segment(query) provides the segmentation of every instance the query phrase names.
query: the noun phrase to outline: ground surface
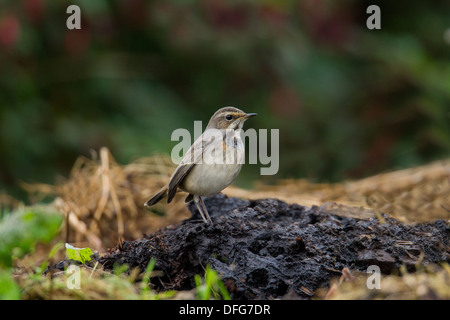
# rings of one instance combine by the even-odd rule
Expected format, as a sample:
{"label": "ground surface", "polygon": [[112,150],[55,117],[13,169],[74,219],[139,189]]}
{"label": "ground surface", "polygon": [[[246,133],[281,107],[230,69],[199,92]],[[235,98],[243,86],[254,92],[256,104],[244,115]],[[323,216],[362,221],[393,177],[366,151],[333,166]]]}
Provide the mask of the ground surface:
{"label": "ground surface", "polygon": [[117,264],[127,264],[132,268],[138,267],[143,271],[152,257],[156,258],[156,270],[161,270],[164,275],[151,279],[158,290],[187,290],[195,287],[194,278],[196,274],[203,275],[207,264],[219,272],[233,299],[259,299],[282,298],[288,294],[297,298],[310,298],[318,288],[327,287],[331,278],[339,276],[343,268],[366,272],[368,265],[377,265],[385,275],[394,272],[404,265],[410,271],[414,271],[417,265],[425,265],[431,263],[450,262],[450,227],[447,220],[443,220],[413,225],[405,224],[384,215],[384,224],[377,218],[360,219],[352,217],[336,215],[336,210],[330,211],[325,207],[306,207],[296,204],[289,205],[276,199],[246,200],[227,197],[223,194],[207,198],[205,202],[213,221],[213,226],[204,224],[194,206],[189,204],[194,216],[181,224],[164,228],[140,240],[124,242],[99,260],[107,271]]}

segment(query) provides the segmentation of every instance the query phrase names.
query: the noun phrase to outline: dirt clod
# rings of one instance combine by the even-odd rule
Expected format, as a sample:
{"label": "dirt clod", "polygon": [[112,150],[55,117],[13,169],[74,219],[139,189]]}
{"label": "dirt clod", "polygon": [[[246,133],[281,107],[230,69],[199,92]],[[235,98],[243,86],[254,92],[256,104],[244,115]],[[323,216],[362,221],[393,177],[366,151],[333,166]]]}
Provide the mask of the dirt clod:
{"label": "dirt clod", "polygon": [[195,287],[194,278],[195,274],[203,275],[207,264],[219,272],[233,299],[265,299],[296,295],[302,298],[310,298],[316,289],[328,286],[331,278],[339,276],[340,270],[346,268],[365,272],[370,265],[377,265],[383,273],[388,274],[398,270],[403,264],[412,273],[418,264],[450,262],[450,227],[448,221],[441,220],[413,225],[404,224],[384,214],[384,224],[377,218],[361,219],[333,214],[319,207],[307,207],[296,204],[289,205],[277,199],[243,200],[219,194],[204,200],[214,223],[211,227],[202,221],[194,204],[188,204],[193,216],[179,225],[164,228],[140,240],[124,242],[99,260],[105,269],[112,269],[115,264],[128,264],[130,268],[140,268],[143,272],[152,256],[157,259],[155,270],[161,270],[164,275],[151,280],[158,290],[188,290]]}

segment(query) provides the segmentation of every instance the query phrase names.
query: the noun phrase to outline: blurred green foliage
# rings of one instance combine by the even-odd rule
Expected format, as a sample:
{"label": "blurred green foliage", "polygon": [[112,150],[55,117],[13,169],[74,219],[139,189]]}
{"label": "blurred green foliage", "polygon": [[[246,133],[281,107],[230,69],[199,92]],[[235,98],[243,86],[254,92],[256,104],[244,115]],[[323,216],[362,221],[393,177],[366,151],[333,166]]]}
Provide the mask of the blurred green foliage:
{"label": "blurred green foliage", "polygon": [[0,269],[12,267],[14,259],[23,257],[26,254],[33,251],[38,242],[47,243],[51,241],[57,234],[62,223],[63,217],[61,214],[52,212],[47,209],[31,208],[20,208],[10,214],[5,215],[0,221]]}
{"label": "blurred green foliage", "polygon": [[[35,250],[37,243],[49,243],[57,234],[62,223],[63,217],[61,214],[52,212],[45,208],[34,207],[32,208],[20,208],[12,212],[1,212],[0,219],[0,300],[11,300],[20,299],[21,295],[21,290],[19,286],[13,279],[13,265],[15,260]],[[45,261],[41,267],[41,274],[47,265]]]}
{"label": "blurred green foliage", "polygon": [[[450,1],[374,1],[348,0],[254,1],[206,0],[202,1],[86,0],[69,1],[27,0],[23,1],[1,0],[0,5],[0,187],[16,192],[17,181],[53,182],[56,174],[67,175],[76,157],[107,145],[120,162],[127,163],[135,157],[170,151],[175,143],[169,140],[173,130],[182,127],[193,130],[193,120],[207,121],[215,110],[226,105],[233,105],[259,115],[247,123],[247,127],[280,129],[280,173],[274,178],[299,177],[330,181],[361,177],[384,170],[412,166],[450,155]],[[80,5],[82,15],[82,30],[66,29],[66,8],[71,4]],[[381,7],[382,30],[368,30],[366,9],[372,3]],[[245,165],[239,181],[246,186],[259,175],[259,165]]]}
{"label": "blurred green foliage", "polygon": [[21,291],[20,288],[12,278],[10,273],[9,271],[0,269],[0,300],[16,300],[20,299],[21,295]]}

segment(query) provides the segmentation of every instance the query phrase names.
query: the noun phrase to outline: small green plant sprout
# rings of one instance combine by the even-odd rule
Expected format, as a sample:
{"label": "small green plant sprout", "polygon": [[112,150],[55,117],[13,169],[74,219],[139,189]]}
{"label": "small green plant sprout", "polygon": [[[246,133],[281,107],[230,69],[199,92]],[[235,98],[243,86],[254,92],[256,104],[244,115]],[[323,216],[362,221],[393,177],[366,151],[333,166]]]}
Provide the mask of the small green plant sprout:
{"label": "small green plant sprout", "polygon": [[143,276],[143,278],[141,284],[141,294],[145,294],[149,292],[150,290],[150,279],[154,269],[156,263],[156,259],[152,258],[151,259],[146,268],[146,270]]}
{"label": "small green plant sprout", "polygon": [[140,287],[140,298],[144,300],[146,299],[155,300],[165,299],[173,297],[176,294],[174,290],[157,293],[151,290],[151,286],[150,279],[154,276],[160,274],[160,272],[154,270],[156,263],[156,258],[151,258],[148,264],[142,279]]}
{"label": "small green plant sprout", "polygon": [[212,269],[208,264],[205,271],[204,282],[199,275],[195,275],[194,279],[196,286],[196,296],[198,300],[202,300],[219,299],[230,300],[230,296],[221,279],[217,271]]}

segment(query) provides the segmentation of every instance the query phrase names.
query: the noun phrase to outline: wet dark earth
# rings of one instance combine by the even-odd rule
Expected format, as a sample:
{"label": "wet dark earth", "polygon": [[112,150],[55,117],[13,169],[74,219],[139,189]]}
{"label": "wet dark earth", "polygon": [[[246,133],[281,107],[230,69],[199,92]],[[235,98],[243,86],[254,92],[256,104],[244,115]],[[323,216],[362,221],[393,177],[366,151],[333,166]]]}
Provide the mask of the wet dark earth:
{"label": "wet dark earth", "polygon": [[407,225],[385,215],[383,224],[376,218],[360,219],[332,214],[319,207],[306,207],[296,204],[289,205],[276,199],[266,199],[253,201],[229,198],[222,194],[204,199],[214,226],[204,224],[194,204],[188,204],[194,216],[177,226],[167,227],[140,240],[124,242],[99,260],[105,270],[111,270],[117,264],[127,264],[131,268],[140,268],[143,272],[153,256],[156,260],[155,270],[160,270],[162,275],[151,280],[157,290],[188,290],[195,287],[194,278],[196,274],[203,275],[207,263],[218,272],[233,299],[266,299],[281,298],[294,292],[300,298],[310,298],[316,289],[328,286],[330,279],[339,276],[343,268],[365,272],[370,265],[378,265],[382,273],[389,274],[397,271],[403,264],[412,273],[418,264],[450,262],[450,224],[444,220],[414,225]]}

